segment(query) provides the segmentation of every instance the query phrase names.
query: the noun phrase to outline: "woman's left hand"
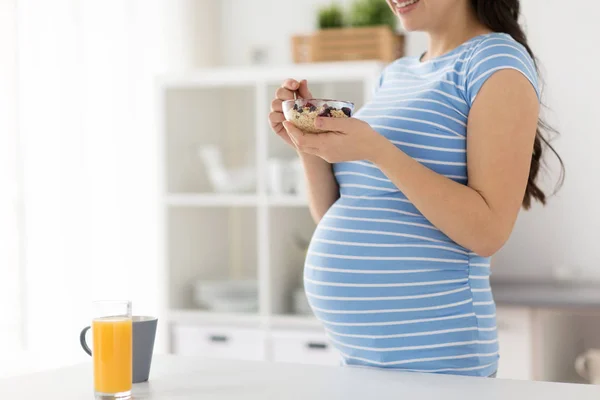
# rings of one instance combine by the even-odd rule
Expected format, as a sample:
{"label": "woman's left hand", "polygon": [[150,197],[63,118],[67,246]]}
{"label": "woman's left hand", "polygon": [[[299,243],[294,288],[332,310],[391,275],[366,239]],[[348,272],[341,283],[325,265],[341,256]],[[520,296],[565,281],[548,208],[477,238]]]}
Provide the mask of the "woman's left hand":
{"label": "woman's left hand", "polygon": [[283,123],[288,134],[298,150],[305,153],[316,155],[330,163],[360,160],[372,161],[380,149],[388,141],[367,123],[355,118],[344,118],[318,117],[315,122],[315,127],[327,132],[316,134],[303,132],[297,128],[289,120]]}

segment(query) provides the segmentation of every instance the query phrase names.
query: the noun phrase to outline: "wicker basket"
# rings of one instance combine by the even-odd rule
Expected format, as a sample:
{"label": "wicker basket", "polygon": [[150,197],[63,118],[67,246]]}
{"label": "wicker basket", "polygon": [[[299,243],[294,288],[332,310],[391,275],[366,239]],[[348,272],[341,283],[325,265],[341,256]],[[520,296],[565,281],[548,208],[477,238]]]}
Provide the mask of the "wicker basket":
{"label": "wicker basket", "polygon": [[320,30],[311,35],[304,36],[298,35],[292,37],[292,43],[293,59],[295,63],[339,61],[360,60],[375,60],[390,62],[404,55],[404,36],[396,33],[386,26],[378,26],[376,27],[352,28],[344,28]]}

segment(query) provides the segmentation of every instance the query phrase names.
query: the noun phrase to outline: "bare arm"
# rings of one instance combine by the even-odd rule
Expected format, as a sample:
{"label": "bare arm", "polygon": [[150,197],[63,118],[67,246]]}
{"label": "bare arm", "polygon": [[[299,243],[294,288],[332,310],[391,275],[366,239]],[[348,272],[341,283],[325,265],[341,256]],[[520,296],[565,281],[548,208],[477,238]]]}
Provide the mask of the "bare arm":
{"label": "bare arm", "polygon": [[[306,181],[308,190],[309,206],[311,214],[315,222],[318,223],[327,211],[339,197],[339,189],[333,173],[331,164],[319,157],[298,151],[300,157],[304,167]],[[285,119],[282,108],[282,102],[294,98],[293,92],[297,90],[301,98],[312,98],[306,80],[299,82],[288,78],[276,92],[275,97],[271,104],[271,112],[269,116],[270,125],[274,132],[280,136],[287,143],[297,149],[297,145],[291,139],[283,125]]]}
{"label": "bare arm", "polygon": [[467,143],[468,186],[464,186],[434,172],[419,163],[388,142],[381,146],[380,152],[374,152],[373,161],[431,222],[456,242],[482,256],[490,256],[502,247],[512,230],[522,203],[527,182],[540,104],[531,85],[518,71],[505,70],[498,72],[486,82],[473,105],[469,115]]}
{"label": "bare arm", "polygon": [[308,190],[309,204],[311,215],[316,223],[320,221],[324,215],[339,197],[339,188],[333,173],[331,164],[324,160],[316,156],[299,152],[303,164]]}

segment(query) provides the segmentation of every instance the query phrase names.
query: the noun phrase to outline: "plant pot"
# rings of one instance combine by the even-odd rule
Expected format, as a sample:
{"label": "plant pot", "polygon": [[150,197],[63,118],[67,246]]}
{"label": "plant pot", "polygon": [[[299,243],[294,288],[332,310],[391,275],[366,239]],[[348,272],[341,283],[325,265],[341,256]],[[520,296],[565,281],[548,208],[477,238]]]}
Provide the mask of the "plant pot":
{"label": "plant pot", "polygon": [[389,26],[376,26],[374,27],[340,28],[320,30],[310,35],[297,35],[292,37],[292,45],[293,59],[295,63],[368,60],[376,60],[386,62],[392,62],[404,55],[404,35],[392,31]]}

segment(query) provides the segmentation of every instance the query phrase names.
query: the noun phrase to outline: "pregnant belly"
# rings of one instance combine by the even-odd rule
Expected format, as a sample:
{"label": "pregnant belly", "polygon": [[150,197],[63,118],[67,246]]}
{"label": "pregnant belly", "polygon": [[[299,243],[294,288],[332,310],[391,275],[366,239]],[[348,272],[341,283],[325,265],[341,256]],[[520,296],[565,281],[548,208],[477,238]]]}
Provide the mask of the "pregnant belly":
{"label": "pregnant belly", "polygon": [[[350,363],[423,370],[481,367],[483,363],[493,364],[496,354],[495,319],[479,322],[473,296],[479,296],[481,300],[491,301],[488,277],[489,268],[473,273],[471,265],[477,257],[451,240],[421,216],[402,214],[391,200],[352,200],[341,198],[328,212],[317,228],[310,244],[305,265],[304,280],[306,293],[315,314],[322,322],[330,339]],[[478,258],[476,265],[483,265],[484,259]],[[480,330],[484,324],[488,329]]]}

